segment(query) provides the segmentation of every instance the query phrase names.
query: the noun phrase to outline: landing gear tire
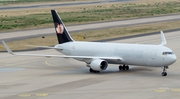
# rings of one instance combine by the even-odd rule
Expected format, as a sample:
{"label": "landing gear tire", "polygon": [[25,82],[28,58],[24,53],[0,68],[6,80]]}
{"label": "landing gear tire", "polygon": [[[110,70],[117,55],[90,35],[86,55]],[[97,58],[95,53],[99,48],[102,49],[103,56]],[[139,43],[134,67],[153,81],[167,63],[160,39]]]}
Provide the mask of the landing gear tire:
{"label": "landing gear tire", "polygon": [[119,69],[120,70],[124,69],[123,68],[120,64]]}
{"label": "landing gear tire", "polygon": [[163,76],[167,76],[167,72],[162,72],[161,76],[162,75]]}
{"label": "landing gear tire", "polygon": [[167,70],[168,68],[168,66],[164,66],[163,68],[163,72],[160,74],[163,76],[167,76],[166,68]]}
{"label": "landing gear tire", "polygon": [[90,68],[89,70],[92,74],[94,70]]}
{"label": "landing gear tire", "polygon": [[129,66],[126,66],[126,70],[129,70]]}
{"label": "landing gear tire", "polygon": [[126,66],[124,64],[123,69],[124,70],[126,70]]}
{"label": "landing gear tire", "polygon": [[119,70],[129,70],[129,66],[127,65],[122,65],[124,66],[120,65],[119,68]]}
{"label": "landing gear tire", "polygon": [[100,71],[97,71],[90,68],[89,71],[92,73],[100,73]]}

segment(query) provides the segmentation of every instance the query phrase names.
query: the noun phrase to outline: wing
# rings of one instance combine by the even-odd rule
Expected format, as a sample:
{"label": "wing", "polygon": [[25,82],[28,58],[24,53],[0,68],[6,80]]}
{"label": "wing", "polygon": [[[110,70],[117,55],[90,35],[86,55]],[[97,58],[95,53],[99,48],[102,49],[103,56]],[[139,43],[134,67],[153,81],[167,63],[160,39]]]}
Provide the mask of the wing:
{"label": "wing", "polygon": [[[50,58],[51,57],[66,58],[72,58],[80,60],[84,61],[83,60],[91,59],[89,60],[94,59],[103,59],[109,61],[119,61],[119,62],[123,60],[119,57],[105,57],[91,56],[76,56],[62,55],[52,55],[38,54],[17,54],[13,53],[6,43],[3,41],[2,42],[4,46],[8,52],[9,54],[21,56],[33,56],[46,57]],[[51,46],[50,48],[52,48]],[[56,49],[55,47],[54,49]]]}
{"label": "wing", "polygon": [[61,48],[53,47],[45,46],[41,46],[29,45],[25,45],[29,47],[34,47],[47,49],[53,49],[64,50]]}

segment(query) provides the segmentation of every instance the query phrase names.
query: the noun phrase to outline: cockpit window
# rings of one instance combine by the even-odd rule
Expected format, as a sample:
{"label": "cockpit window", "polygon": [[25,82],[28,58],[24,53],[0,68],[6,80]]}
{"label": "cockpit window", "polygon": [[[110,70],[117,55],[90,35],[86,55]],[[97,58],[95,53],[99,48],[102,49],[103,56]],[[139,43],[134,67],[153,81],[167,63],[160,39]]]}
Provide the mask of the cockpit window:
{"label": "cockpit window", "polygon": [[166,55],[175,54],[172,52],[164,52],[161,54]]}

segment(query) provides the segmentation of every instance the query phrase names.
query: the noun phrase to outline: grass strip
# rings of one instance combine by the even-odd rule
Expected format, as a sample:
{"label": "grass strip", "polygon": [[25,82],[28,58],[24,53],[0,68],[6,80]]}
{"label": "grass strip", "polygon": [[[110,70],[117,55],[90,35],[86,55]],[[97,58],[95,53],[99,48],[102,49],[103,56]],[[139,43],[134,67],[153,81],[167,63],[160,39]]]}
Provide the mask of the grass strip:
{"label": "grass strip", "polygon": [[[112,4],[108,6],[103,5],[91,6],[90,8],[86,7],[81,7],[76,10],[72,10],[67,12],[59,12],[59,13],[65,24],[69,25],[70,24],[79,24],[91,22],[98,22],[114,20],[118,20],[134,18],[138,18],[154,16],[171,14],[178,13],[180,13],[180,1],[169,1],[167,2],[161,2],[150,4],[138,4],[134,3],[118,4]],[[17,16],[11,16],[4,14],[3,13],[0,17],[0,31],[9,31],[22,29],[39,28],[51,26],[53,26],[50,11],[35,13],[36,14],[32,14],[27,11],[26,13],[28,13],[25,15]],[[61,10],[56,10],[59,11]]]}
{"label": "grass strip", "polygon": [[[112,28],[97,30],[91,30],[83,32],[81,32],[71,33],[72,38],[78,41],[92,41],[105,39],[114,38],[130,35],[146,33],[153,32],[155,32],[163,30],[167,30],[179,28],[180,24],[180,21],[170,21],[172,22],[167,22],[155,23],[143,25],[132,26],[117,28]],[[46,36],[45,38],[37,37],[39,38],[34,38],[23,40],[11,42],[8,42],[9,47],[13,50],[20,50],[29,49],[31,48],[24,45],[34,45],[49,46],[53,46],[57,44],[57,38],[55,34],[51,36]],[[0,51],[6,50],[5,49],[1,43],[0,45]]]}

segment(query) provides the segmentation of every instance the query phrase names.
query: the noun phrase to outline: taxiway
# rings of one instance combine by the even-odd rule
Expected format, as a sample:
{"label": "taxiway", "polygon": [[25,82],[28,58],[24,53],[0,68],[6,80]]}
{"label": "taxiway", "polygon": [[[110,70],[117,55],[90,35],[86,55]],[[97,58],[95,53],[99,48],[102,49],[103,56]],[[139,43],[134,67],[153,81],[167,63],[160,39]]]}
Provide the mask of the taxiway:
{"label": "taxiway", "polygon": [[[119,71],[117,65],[109,65],[108,69],[98,74],[94,74],[90,73],[88,67],[85,67],[85,63],[79,62],[73,59],[53,58],[31,57],[17,56],[13,56],[7,53],[0,53],[0,88],[0,99],[60,99],[91,99],[95,98],[100,99],[120,99],[118,98],[127,99],[133,99],[131,98],[140,99],[180,99],[180,62],[177,58],[177,62],[170,66],[168,70],[168,74],[165,78],[161,76],[162,68],[146,67],[140,67],[130,66],[130,71]],[[159,33],[155,35],[144,36],[113,41],[111,42],[122,43],[132,43],[155,44],[160,44],[160,33]],[[180,40],[180,35],[178,30],[173,32],[165,34],[167,41],[167,46],[173,50],[177,57],[180,57],[180,48],[179,44]],[[37,51],[32,51],[27,53],[50,54],[61,54],[53,50],[41,50]]]}
{"label": "taxiway", "polygon": [[74,2],[70,1],[72,2],[65,2],[61,3],[63,2],[58,2],[50,4],[36,4],[30,5],[22,6],[18,5],[20,6],[0,6],[0,10],[19,10],[26,9],[30,9],[37,8],[35,9],[42,8],[55,7],[70,6],[77,6],[95,4],[103,4],[107,3],[122,2],[128,2],[132,0],[98,0],[94,1],[86,1],[82,2],[84,1],[76,2],[78,1]]}

